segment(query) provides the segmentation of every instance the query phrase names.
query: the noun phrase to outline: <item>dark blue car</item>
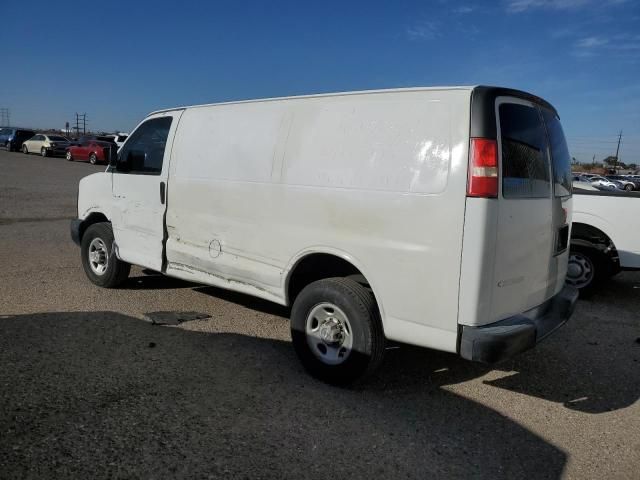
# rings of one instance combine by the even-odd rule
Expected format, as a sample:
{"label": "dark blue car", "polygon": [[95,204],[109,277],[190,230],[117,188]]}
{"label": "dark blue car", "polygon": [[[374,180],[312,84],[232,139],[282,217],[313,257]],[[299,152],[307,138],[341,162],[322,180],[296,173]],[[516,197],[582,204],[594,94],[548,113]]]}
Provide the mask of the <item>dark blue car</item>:
{"label": "dark blue car", "polygon": [[5,148],[9,151],[20,151],[23,142],[34,136],[36,132],[29,129],[25,129],[9,127],[0,129],[0,146]]}

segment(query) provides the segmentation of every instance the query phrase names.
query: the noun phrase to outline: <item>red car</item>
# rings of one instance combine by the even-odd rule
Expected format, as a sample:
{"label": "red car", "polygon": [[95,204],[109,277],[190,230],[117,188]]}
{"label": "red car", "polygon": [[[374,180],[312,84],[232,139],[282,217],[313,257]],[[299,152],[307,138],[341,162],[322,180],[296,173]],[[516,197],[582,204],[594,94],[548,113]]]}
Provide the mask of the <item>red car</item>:
{"label": "red car", "polygon": [[92,164],[103,163],[107,163],[109,158],[109,149],[118,147],[113,141],[113,137],[97,136],[84,136],[70,146],[67,150],[66,155],[66,159],[70,161],[88,161]]}

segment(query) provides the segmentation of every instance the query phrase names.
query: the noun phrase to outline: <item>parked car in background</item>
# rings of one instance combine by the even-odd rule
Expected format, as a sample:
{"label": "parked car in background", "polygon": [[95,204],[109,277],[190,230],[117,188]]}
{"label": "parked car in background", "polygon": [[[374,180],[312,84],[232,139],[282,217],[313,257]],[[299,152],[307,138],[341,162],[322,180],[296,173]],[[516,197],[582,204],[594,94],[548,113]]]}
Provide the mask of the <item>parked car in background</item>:
{"label": "parked car in background", "polygon": [[113,140],[119,148],[123,145],[128,136],[128,133],[117,133],[119,134],[107,135],[112,138],[113,138]]}
{"label": "parked car in background", "polygon": [[615,183],[600,175],[590,174],[583,174],[581,177],[595,186],[602,189],[611,190],[615,190],[619,188]]}
{"label": "parked car in background", "polygon": [[636,184],[629,179],[625,178],[624,176],[618,175],[607,175],[605,178],[615,183],[620,189],[629,191],[636,190]]}
{"label": "parked car in background", "polygon": [[24,141],[22,145],[22,151],[24,154],[37,153],[45,157],[52,155],[65,155],[66,151],[70,144],[69,140],[65,137],[59,135],[37,134],[29,139]]}
{"label": "parked car in background", "polygon": [[66,159],[70,161],[87,161],[92,164],[103,163],[108,162],[110,149],[118,146],[113,141],[113,137],[101,136],[85,136],[68,146],[66,153]]}
{"label": "parked car in background", "polygon": [[623,175],[624,179],[633,183],[634,183],[635,186],[634,190],[640,190],[640,175]]}
{"label": "parked car in background", "polygon": [[623,270],[640,270],[640,233],[630,225],[629,220],[640,218],[640,192],[610,191],[599,191],[578,182],[573,182],[573,215],[570,245],[570,254],[566,283],[579,289],[582,296],[591,294],[606,280]]}
{"label": "parked car in background", "polygon": [[0,145],[10,151],[20,151],[22,147],[22,143],[35,135],[35,130],[6,127],[0,130]]}

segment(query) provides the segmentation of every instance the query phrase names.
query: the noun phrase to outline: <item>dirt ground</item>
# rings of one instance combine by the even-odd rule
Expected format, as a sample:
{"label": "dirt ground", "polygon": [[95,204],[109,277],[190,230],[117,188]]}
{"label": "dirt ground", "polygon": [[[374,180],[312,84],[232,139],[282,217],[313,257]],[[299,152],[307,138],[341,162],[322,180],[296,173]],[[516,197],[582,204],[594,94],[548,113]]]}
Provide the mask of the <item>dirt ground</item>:
{"label": "dirt ground", "polygon": [[[0,150],[0,478],[326,478],[337,474],[345,478],[638,478],[640,460],[640,273],[621,273],[590,301],[581,300],[570,322],[531,351],[495,368],[470,363],[450,354],[408,347],[390,350],[382,369],[369,384],[356,390],[333,388],[310,378],[300,367],[290,344],[287,315],[285,308],[243,295],[163,277],[135,268],[124,287],[108,291],[92,285],[84,276],[77,248],[69,237],[69,220],[75,215],[77,183],[82,176],[105,168]],[[153,325],[146,316],[157,311],[203,313],[209,317],[172,326]]]}

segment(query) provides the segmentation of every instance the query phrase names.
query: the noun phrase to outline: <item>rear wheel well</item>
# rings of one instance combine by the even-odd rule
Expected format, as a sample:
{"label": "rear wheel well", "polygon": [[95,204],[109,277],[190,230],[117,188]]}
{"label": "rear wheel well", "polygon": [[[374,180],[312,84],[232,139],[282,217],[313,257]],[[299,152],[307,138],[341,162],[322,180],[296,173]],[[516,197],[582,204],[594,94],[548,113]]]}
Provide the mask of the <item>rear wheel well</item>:
{"label": "rear wheel well", "polygon": [[571,240],[578,239],[589,242],[597,246],[603,246],[615,248],[615,246],[610,238],[603,232],[597,228],[587,224],[579,223],[573,223],[572,226]]}
{"label": "rear wheel well", "polygon": [[331,254],[315,253],[304,257],[295,264],[288,276],[287,287],[287,297],[289,305],[292,305],[298,295],[305,287],[311,283],[322,279],[336,277],[348,277],[365,286],[370,288],[368,282],[364,276],[354,265],[340,257]]}
{"label": "rear wheel well", "polygon": [[616,273],[620,270],[619,256],[615,245],[608,235],[599,229],[590,225],[582,223],[572,223],[571,242],[574,245],[594,248],[602,253],[611,261],[613,272]]}
{"label": "rear wheel well", "polygon": [[85,231],[92,225],[98,223],[109,223],[109,221],[105,215],[99,212],[92,212],[87,218],[82,221],[80,228],[80,233],[79,237],[81,241]]}

